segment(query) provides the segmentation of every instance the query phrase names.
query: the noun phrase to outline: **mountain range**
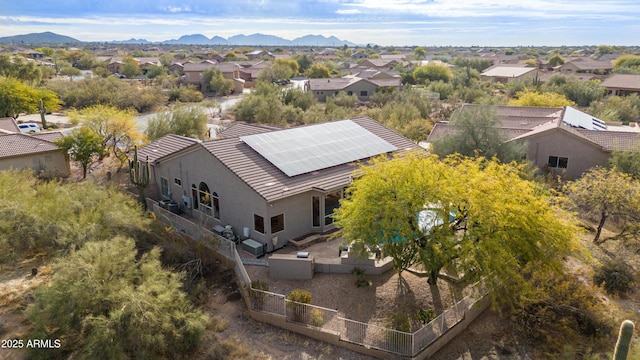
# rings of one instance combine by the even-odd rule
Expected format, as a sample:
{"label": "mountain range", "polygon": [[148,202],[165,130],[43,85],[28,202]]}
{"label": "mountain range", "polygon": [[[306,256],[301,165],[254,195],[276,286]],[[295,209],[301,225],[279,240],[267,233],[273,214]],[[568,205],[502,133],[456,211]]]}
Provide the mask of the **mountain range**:
{"label": "mountain range", "polygon": [[[201,34],[184,35],[177,39],[168,40],[159,42],[153,42],[143,39],[133,39],[118,41],[110,41],[111,43],[130,44],[167,44],[190,45],[218,45],[241,46],[311,46],[322,47],[355,46],[357,44],[344,40],[340,40],[334,36],[326,37],[322,35],[307,35],[291,40],[286,39],[276,36],[257,33],[249,35],[240,34],[232,36],[227,39],[219,36],[215,36],[208,38]],[[80,44],[85,42],[70,37],[49,32],[35,33],[3,37],[0,37],[0,43],[43,44]]]}

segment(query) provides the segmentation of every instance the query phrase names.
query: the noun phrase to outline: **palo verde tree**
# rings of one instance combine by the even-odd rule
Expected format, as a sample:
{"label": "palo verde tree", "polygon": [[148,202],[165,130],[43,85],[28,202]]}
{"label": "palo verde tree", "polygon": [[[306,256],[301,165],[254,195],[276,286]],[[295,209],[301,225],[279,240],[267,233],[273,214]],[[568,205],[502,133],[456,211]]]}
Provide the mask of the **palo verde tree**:
{"label": "palo verde tree", "polygon": [[583,174],[581,178],[571,182],[564,187],[568,197],[581,212],[592,218],[598,223],[594,237],[593,242],[598,245],[603,243],[611,238],[601,238],[602,230],[607,220],[615,217],[621,221],[621,232],[613,238],[620,238],[629,235],[627,231],[637,234],[640,229],[640,183],[629,175],[616,169],[594,168]]}
{"label": "palo verde tree", "polygon": [[136,129],[135,110],[121,110],[113,106],[105,105],[94,105],[78,111],[74,111],[70,113],[71,122],[83,124],[100,136],[102,147],[119,162],[120,168],[127,162],[127,153],[131,151],[135,146],[143,144],[146,140],[145,136]]}
{"label": "palo verde tree", "polygon": [[216,92],[216,94],[220,96],[224,96],[228,95],[232,92],[234,84],[232,80],[224,78],[223,73],[218,69],[213,67],[204,71],[202,75],[202,80],[204,84],[208,85],[210,90]]}
{"label": "palo verde tree", "polygon": [[161,251],[157,247],[139,257],[133,239],[122,237],[115,237],[107,241],[90,242],[54,264],[51,284],[38,289],[35,296],[35,302],[27,308],[26,313],[34,329],[32,336],[36,338],[63,339],[63,345],[58,349],[34,350],[34,358],[66,358],[72,355],[77,358],[138,359],[174,359],[195,350],[201,339],[208,321],[208,316],[195,309],[181,289],[181,275],[162,268],[160,260]]}
{"label": "palo verde tree", "polygon": [[574,237],[576,227],[565,220],[572,218],[554,205],[554,200],[538,184],[524,178],[525,165],[503,164],[481,158],[449,157],[443,161],[421,152],[408,154],[392,159],[381,157],[374,159],[370,165],[361,167],[337,211],[336,223],[348,240],[355,241],[354,249],[361,252],[380,246],[383,256],[393,256],[395,268],[399,271],[417,262],[426,273],[427,282],[432,292],[436,313],[443,310],[437,281],[443,270],[467,283],[483,278],[491,286],[501,286],[500,301],[513,302],[528,286],[522,271],[526,267],[540,270],[559,269],[561,265],[561,256],[578,247]]}
{"label": "palo verde tree", "polygon": [[36,113],[41,100],[46,107],[50,111],[57,111],[60,107],[60,101],[54,92],[47,90],[33,88],[17,79],[8,77],[0,77],[0,117],[11,117],[17,119],[19,115],[24,113],[29,114]]}

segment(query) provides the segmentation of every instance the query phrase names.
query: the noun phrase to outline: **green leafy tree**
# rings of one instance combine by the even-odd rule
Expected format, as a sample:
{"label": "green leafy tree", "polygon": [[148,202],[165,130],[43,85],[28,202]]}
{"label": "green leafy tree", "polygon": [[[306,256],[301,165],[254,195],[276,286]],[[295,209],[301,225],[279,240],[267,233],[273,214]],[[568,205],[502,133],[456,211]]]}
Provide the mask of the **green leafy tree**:
{"label": "green leafy tree", "polygon": [[303,73],[304,73],[311,67],[313,63],[313,59],[308,55],[306,54],[302,54],[304,55],[299,55],[294,58],[297,62],[299,66],[299,71]]}
{"label": "green leafy tree", "polygon": [[354,250],[361,252],[380,246],[383,256],[394,256],[394,264],[398,269],[410,263],[411,253],[416,253],[418,261],[426,273],[427,282],[432,293],[436,312],[440,313],[443,309],[438,284],[440,273],[445,270],[450,276],[459,277],[466,283],[483,277],[488,284],[501,286],[500,300],[507,303],[516,301],[518,295],[529,290],[523,269],[532,268],[538,271],[560,270],[564,254],[579,248],[574,236],[576,228],[566,220],[571,218],[555,205],[553,200],[537,183],[524,179],[525,165],[503,164],[481,158],[448,157],[443,163],[437,157],[414,153],[395,158],[377,157],[370,165],[361,167],[335,215],[336,223],[345,238],[354,241]]}
{"label": "green leafy tree", "polygon": [[146,132],[147,136],[150,140],[154,140],[168,134],[173,134],[200,139],[207,139],[208,131],[207,125],[208,117],[204,110],[200,107],[194,106],[177,106],[168,111],[161,112],[155,117],[149,120],[148,127]]}
{"label": "green leafy tree", "polygon": [[413,72],[413,77],[417,83],[422,83],[436,81],[440,80],[444,82],[448,82],[452,79],[454,75],[452,70],[446,65],[435,63],[429,63],[429,64],[416,67]]}
{"label": "green leafy tree", "polygon": [[592,218],[598,223],[593,240],[594,244],[600,245],[611,238],[601,239],[602,230],[607,220],[615,217],[621,220],[623,226],[621,232],[613,238],[623,237],[630,228],[633,233],[638,233],[640,222],[640,184],[637,180],[633,180],[631,176],[616,169],[594,168],[585,173],[580,179],[568,183],[565,187],[565,191],[568,197],[582,213]]}
{"label": "green leafy tree", "polygon": [[558,65],[562,65],[565,63],[565,59],[559,54],[557,53],[553,53],[548,59],[549,65],[553,67],[560,66]]}
{"label": "green leafy tree", "polygon": [[[267,67],[266,67],[259,72],[258,77],[259,81],[264,81],[273,82],[277,80],[289,79],[297,74],[298,63],[291,59],[277,59],[274,63]],[[280,61],[278,60],[288,60],[288,62]]]}
{"label": "green leafy tree", "polygon": [[57,349],[33,350],[34,357],[60,358],[72,356],[79,358],[104,358],[115,359],[136,358],[173,359],[194,351],[200,342],[208,320],[206,315],[195,309],[181,289],[181,276],[163,268],[160,261],[160,250],[156,248],[138,258],[138,252],[132,239],[116,237],[107,241],[86,243],[83,248],[56,262],[53,267],[53,276],[50,285],[41,287],[36,293],[34,303],[27,308],[26,313],[34,328],[33,336],[37,338],[64,339],[64,345]]}
{"label": "green leafy tree", "polygon": [[48,90],[44,90],[33,88],[15,78],[0,77],[0,117],[12,117],[16,120],[19,115],[24,113],[29,114],[36,113],[41,100],[46,107],[51,111],[57,111],[60,107],[60,101],[54,92]]}
{"label": "green leafy tree", "polygon": [[331,77],[329,68],[321,64],[313,64],[305,73],[308,78],[329,78]]}
{"label": "green leafy tree", "polygon": [[610,160],[610,165],[618,170],[627,174],[631,176],[636,180],[640,180],[640,150],[634,151],[614,151]]}
{"label": "green leafy tree", "polygon": [[132,79],[143,73],[138,63],[134,58],[130,57],[125,57],[122,62],[120,66],[119,71],[122,75],[126,76],[128,79]]}
{"label": "green leafy tree", "polygon": [[453,134],[437,141],[434,141],[432,145],[432,152],[443,158],[451,154],[457,153],[469,157],[480,156],[488,158],[496,157],[501,161],[505,163],[513,161],[520,161],[526,152],[523,145],[512,142],[507,142],[500,135],[498,128],[500,122],[500,118],[492,107],[486,106],[475,106],[462,108],[451,117],[449,124],[454,130]]}
{"label": "green leafy tree", "polygon": [[27,61],[19,56],[11,56],[7,54],[0,54],[0,77],[14,78],[32,86],[39,84],[43,76],[41,69],[32,61]]}
{"label": "green leafy tree", "polygon": [[82,126],[73,130],[70,135],[65,136],[56,142],[57,145],[67,153],[71,160],[78,162],[81,165],[83,173],[83,178],[85,178],[90,167],[98,158],[104,156],[105,152],[100,135],[94,132],[86,126]]}
{"label": "green leafy tree", "polygon": [[225,78],[220,70],[216,68],[210,68],[205,70],[202,75],[203,83],[208,85],[210,90],[216,92],[216,94],[220,96],[224,96],[228,95],[232,92],[234,84],[233,85],[233,80],[227,79]]}
{"label": "green leafy tree", "polygon": [[70,81],[74,80],[73,79],[73,76],[79,76],[82,74],[80,70],[71,66],[64,66],[66,67],[62,67],[59,71],[59,75],[66,76],[68,76]]}
{"label": "green leafy tree", "polygon": [[415,47],[413,53],[415,58],[419,60],[422,59],[424,59],[426,55],[426,49],[422,47]]}
{"label": "green leafy tree", "polygon": [[101,143],[107,154],[113,155],[114,159],[118,159],[121,168],[127,160],[127,155],[135,146],[143,144],[146,140],[144,134],[137,130],[135,117],[136,113],[134,110],[121,110],[113,106],[101,105],[96,105],[77,111],[72,111],[69,115],[72,122],[82,124],[86,126],[101,137]]}
{"label": "green leafy tree", "polygon": [[151,79],[154,79],[162,75],[166,75],[168,73],[167,72],[163,66],[154,65],[150,67],[150,68],[147,72],[147,77]]}

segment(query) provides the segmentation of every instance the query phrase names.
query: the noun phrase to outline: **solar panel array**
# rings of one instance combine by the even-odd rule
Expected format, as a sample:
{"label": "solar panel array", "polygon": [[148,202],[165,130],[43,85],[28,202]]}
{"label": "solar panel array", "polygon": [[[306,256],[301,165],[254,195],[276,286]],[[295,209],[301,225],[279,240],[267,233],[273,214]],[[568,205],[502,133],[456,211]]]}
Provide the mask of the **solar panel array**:
{"label": "solar panel array", "polygon": [[283,172],[290,177],[346,163],[397,150],[395,146],[386,141],[350,120],[332,122],[240,137],[241,140]]}
{"label": "solar panel array", "polygon": [[568,125],[589,130],[606,130],[607,128],[606,124],[603,120],[599,119],[568,106],[565,109],[563,120]]}

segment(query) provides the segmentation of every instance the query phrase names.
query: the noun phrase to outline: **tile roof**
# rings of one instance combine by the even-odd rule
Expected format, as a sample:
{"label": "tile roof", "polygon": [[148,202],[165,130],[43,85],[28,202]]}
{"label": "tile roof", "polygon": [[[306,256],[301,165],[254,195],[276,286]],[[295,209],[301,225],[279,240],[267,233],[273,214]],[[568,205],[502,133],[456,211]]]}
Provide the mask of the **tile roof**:
{"label": "tile roof", "polygon": [[0,128],[1,130],[5,130],[11,132],[18,132],[20,131],[15,120],[11,117],[3,117],[5,118],[0,118]]}
{"label": "tile roof", "polygon": [[227,128],[218,133],[218,138],[230,138],[257,134],[282,129],[274,126],[262,125],[248,124],[236,122]]}
{"label": "tile roof", "polygon": [[601,87],[610,88],[632,89],[636,90],[640,90],[640,75],[628,74],[613,74],[602,82],[600,85]]}
{"label": "tile roof", "polygon": [[34,154],[53,151],[61,151],[59,147],[51,142],[24,134],[16,133],[18,134],[6,134],[4,135],[0,134],[0,158],[9,157],[13,157]]}
{"label": "tile roof", "polygon": [[[349,163],[335,166],[295,176],[289,177],[246,144],[238,138],[226,138],[219,140],[212,140],[201,143],[203,147],[243,181],[267,201],[274,201],[286,197],[315,189],[323,191],[328,191],[345,186],[349,183],[351,174],[355,169],[355,163]],[[416,144],[385,127],[371,118],[363,117],[351,119],[351,120],[384,140],[397,147],[400,151],[419,148]]]}
{"label": "tile roof", "polygon": [[601,146],[605,151],[623,151],[640,150],[640,133],[615,131],[599,131],[580,129],[576,129],[583,137]]}
{"label": "tile roof", "polygon": [[65,136],[64,135],[61,131],[50,131],[46,132],[42,132],[33,134],[31,136],[48,141],[53,142],[58,140]]}
{"label": "tile roof", "polygon": [[148,155],[150,163],[155,163],[162,158],[173,154],[190,146],[200,142],[199,140],[194,139],[172,134],[167,135],[155,140],[138,150],[138,159],[145,159]]}
{"label": "tile roof", "polygon": [[502,64],[504,65],[497,65],[489,68],[480,74],[481,76],[492,77],[519,77],[526,74],[537,70],[533,67],[515,66],[509,66]]}
{"label": "tile roof", "polygon": [[362,80],[357,78],[330,78],[326,79],[309,79],[309,89],[312,91],[328,91],[341,90],[353,83],[357,81]]}

